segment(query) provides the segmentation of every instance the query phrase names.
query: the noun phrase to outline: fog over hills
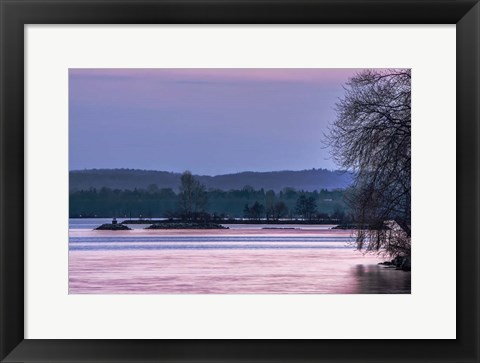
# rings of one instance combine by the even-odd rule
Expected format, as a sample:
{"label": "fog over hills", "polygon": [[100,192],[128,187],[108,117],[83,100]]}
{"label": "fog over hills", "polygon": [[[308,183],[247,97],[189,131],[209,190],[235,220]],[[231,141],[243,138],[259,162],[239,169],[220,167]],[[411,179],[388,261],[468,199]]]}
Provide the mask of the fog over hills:
{"label": "fog over hills", "polygon": [[[299,190],[311,191],[323,189],[329,190],[348,187],[352,181],[352,173],[340,171],[332,171],[324,169],[312,169],[299,171],[244,172],[214,176],[194,175],[208,189],[218,189],[222,190],[241,189],[247,185],[257,189],[273,190],[277,192],[287,187]],[[153,184],[160,188],[170,188],[177,192],[180,181],[181,173],[161,171],[126,169],[88,169],[82,170],[70,171],[69,191],[87,190],[91,188],[98,188],[107,187],[113,189],[129,190],[136,189],[146,189]]]}

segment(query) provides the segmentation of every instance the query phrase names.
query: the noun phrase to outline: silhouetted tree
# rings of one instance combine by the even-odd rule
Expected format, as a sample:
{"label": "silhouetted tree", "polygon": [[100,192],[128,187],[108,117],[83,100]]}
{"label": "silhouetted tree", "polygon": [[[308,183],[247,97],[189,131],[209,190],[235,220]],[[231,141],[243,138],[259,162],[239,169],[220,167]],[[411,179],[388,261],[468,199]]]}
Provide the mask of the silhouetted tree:
{"label": "silhouetted tree", "polygon": [[312,196],[308,197],[304,194],[301,194],[297,200],[296,207],[296,213],[300,215],[303,219],[310,220],[311,220],[314,215],[316,212],[317,205],[315,200]]}
{"label": "silhouetted tree", "polygon": [[250,207],[247,205],[245,206],[244,211],[246,214],[246,218],[252,219],[255,220],[260,220],[263,216],[265,212],[265,207],[257,201]]}
{"label": "silhouetted tree", "polygon": [[274,215],[275,213],[274,209],[275,199],[275,192],[272,190],[270,190],[265,193],[265,206],[267,222],[270,218],[274,219]]}
{"label": "silhouetted tree", "polygon": [[246,218],[250,219],[251,217],[250,208],[248,204],[245,204],[243,211],[243,215],[245,219]]}
{"label": "silhouetted tree", "polygon": [[288,213],[288,208],[285,202],[281,201],[277,202],[276,202],[273,208],[273,217],[275,220],[279,220],[281,218],[285,217]]}
{"label": "silhouetted tree", "polygon": [[195,215],[200,212],[204,212],[207,202],[207,196],[205,188],[199,181],[194,178],[190,171],[185,171],[181,177],[181,184],[179,188],[180,192],[180,200],[182,213],[184,214],[187,219],[191,219]]}
{"label": "silhouetted tree", "polygon": [[[359,73],[348,81],[345,88],[345,95],[337,104],[337,118],[331,127],[326,144],[331,147],[333,158],[342,169],[353,171],[355,176],[354,185],[348,196],[347,200],[356,221],[361,228],[357,230],[357,247],[369,251],[385,252],[391,256],[410,255],[411,185],[411,71],[407,69],[394,69],[390,70],[366,70]],[[390,238],[391,234],[384,232],[389,229],[384,223],[389,220],[395,220],[404,231],[404,239]]]}

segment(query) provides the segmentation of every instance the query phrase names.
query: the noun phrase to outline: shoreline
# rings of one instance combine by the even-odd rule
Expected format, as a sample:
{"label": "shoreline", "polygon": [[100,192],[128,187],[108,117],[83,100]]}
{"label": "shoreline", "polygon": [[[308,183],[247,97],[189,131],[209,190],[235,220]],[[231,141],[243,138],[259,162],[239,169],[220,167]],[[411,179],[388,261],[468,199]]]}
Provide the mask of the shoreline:
{"label": "shoreline", "polygon": [[294,219],[288,220],[283,219],[281,220],[260,220],[226,219],[212,219],[207,222],[201,221],[193,221],[177,219],[161,219],[157,220],[153,219],[136,219],[132,220],[128,219],[119,223],[127,225],[130,224],[162,224],[167,223],[171,224],[178,223],[205,223],[228,224],[242,224],[257,225],[261,224],[280,225],[288,224],[311,225],[338,225],[340,221],[336,220],[324,220],[320,221],[312,220],[298,220]]}

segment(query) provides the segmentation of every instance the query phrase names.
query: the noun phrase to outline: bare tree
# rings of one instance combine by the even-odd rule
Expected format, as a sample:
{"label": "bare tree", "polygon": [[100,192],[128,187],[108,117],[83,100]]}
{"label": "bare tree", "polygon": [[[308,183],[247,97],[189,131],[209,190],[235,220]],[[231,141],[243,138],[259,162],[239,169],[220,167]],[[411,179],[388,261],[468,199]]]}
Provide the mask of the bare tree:
{"label": "bare tree", "polygon": [[[337,117],[326,136],[326,143],[331,149],[333,159],[343,169],[353,171],[355,176],[354,184],[348,194],[347,201],[352,210],[359,227],[356,233],[357,247],[369,251],[385,252],[394,257],[401,255],[410,255],[411,191],[411,71],[407,69],[392,69],[390,70],[365,70],[355,75],[345,86],[345,95],[336,105]],[[403,233],[385,232],[391,230],[385,221],[395,221]]]}

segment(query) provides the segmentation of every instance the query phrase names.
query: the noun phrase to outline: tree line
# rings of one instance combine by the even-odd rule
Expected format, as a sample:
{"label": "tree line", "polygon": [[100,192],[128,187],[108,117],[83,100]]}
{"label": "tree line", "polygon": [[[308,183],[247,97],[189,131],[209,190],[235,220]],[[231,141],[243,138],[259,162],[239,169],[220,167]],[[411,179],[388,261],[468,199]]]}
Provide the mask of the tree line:
{"label": "tree line", "polygon": [[298,190],[287,187],[278,192],[272,190],[256,189],[248,185],[240,189],[227,191],[216,189],[207,190],[189,171],[182,174],[178,193],[170,188],[159,188],[155,183],[144,189],[123,190],[106,188],[84,190],[71,192],[69,199],[70,218],[89,217],[97,217],[152,218],[156,217],[190,219],[206,218],[210,219],[241,218],[252,220],[269,220],[273,221],[281,219],[324,220],[334,218],[338,220],[343,220],[347,218],[349,213],[344,201],[344,190],[329,190],[323,189],[313,192]]}

